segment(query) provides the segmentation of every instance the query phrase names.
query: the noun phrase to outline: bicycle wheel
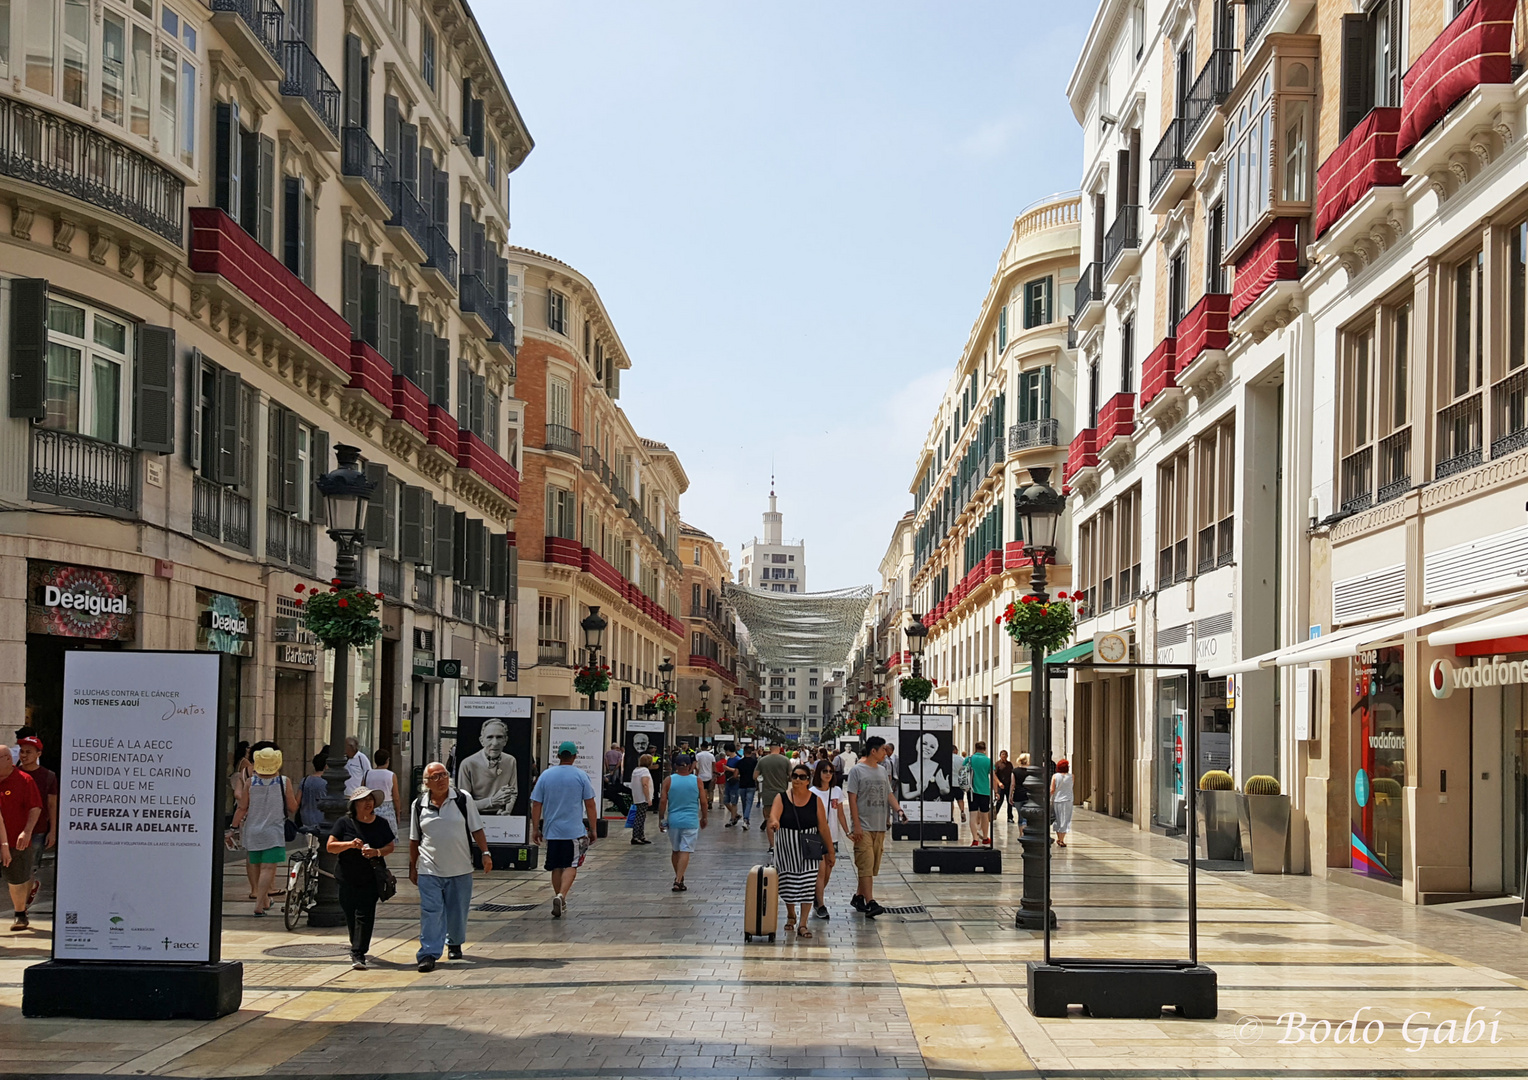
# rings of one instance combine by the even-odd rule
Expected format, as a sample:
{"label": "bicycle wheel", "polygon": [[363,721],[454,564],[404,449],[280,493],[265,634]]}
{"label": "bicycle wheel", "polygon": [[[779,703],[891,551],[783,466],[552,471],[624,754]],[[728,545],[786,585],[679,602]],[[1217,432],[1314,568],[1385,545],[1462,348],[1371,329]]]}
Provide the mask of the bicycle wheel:
{"label": "bicycle wheel", "polygon": [[307,884],[308,864],[304,861],[293,864],[284,904],[284,920],[287,931],[295,931],[307,907],[308,893]]}

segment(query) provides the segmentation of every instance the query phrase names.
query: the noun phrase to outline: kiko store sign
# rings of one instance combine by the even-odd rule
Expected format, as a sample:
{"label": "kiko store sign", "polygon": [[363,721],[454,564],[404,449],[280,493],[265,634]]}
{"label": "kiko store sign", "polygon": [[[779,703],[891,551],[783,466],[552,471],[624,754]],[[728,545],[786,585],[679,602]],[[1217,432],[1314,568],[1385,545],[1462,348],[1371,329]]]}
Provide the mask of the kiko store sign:
{"label": "kiko store sign", "polygon": [[1507,661],[1501,654],[1488,658],[1479,658],[1472,665],[1460,667],[1447,658],[1439,658],[1432,663],[1429,673],[1429,687],[1436,698],[1444,699],[1450,697],[1455,689],[1475,689],[1528,683],[1528,661]]}

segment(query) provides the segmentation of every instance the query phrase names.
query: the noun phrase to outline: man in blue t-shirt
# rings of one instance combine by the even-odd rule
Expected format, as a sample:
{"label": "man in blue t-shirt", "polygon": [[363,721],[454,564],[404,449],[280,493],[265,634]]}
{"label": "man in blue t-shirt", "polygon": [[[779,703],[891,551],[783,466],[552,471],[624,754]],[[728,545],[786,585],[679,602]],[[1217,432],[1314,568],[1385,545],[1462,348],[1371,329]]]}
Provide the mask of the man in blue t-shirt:
{"label": "man in blue t-shirt", "polygon": [[552,918],[561,918],[575,879],[577,866],[581,861],[579,844],[589,845],[595,843],[597,811],[593,786],[585,772],[572,764],[578,754],[576,743],[564,740],[558,748],[559,765],[549,768],[538,777],[531,794],[531,815],[535,842],[544,846],[546,853],[546,868],[551,872],[554,891]]}

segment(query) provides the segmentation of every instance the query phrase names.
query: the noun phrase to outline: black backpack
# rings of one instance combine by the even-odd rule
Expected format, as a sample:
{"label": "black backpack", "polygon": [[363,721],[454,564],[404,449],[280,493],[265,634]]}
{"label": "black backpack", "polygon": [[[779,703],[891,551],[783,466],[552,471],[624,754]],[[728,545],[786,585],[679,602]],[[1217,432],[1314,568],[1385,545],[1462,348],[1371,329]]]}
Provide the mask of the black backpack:
{"label": "black backpack", "polygon": [[[454,797],[454,801],[463,820],[465,828],[469,853],[474,849],[473,832],[471,828],[467,810],[467,796],[463,793],[457,792]],[[413,803],[411,833],[417,833],[422,837],[422,830],[420,826],[420,819],[422,808],[430,797],[427,791],[417,800]]]}

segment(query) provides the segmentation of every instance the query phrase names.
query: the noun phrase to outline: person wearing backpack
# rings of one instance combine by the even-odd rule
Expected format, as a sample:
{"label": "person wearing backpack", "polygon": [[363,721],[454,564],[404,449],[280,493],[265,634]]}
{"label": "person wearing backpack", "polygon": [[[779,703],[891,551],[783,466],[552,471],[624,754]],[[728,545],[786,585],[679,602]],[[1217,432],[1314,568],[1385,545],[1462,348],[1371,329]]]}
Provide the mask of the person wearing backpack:
{"label": "person wearing backpack", "polygon": [[452,960],[462,960],[473,884],[472,846],[481,850],[484,872],[492,872],[492,861],[480,816],[472,800],[451,788],[450,775],[443,763],[431,762],[424,770],[425,793],[411,805],[409,876],[420,892],[420,947],[416,957],[419,972],[432,971],[445,950]]}

